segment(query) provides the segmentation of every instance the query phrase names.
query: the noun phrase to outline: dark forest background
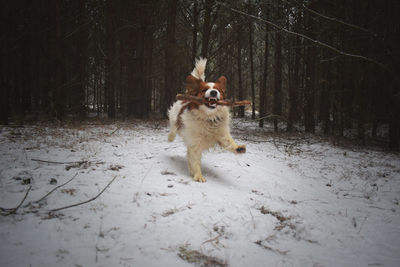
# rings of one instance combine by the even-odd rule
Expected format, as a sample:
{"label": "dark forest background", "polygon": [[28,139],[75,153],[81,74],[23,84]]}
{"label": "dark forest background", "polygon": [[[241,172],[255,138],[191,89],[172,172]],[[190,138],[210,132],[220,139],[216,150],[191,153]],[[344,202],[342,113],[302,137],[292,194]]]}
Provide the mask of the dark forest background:
{"label": "dark forest background", "polygon": [[[400,2],[396,0],[269,0],[228,1],[204,0],[193,1],[183,0],[148,1],[78,0],[1,0],[1,67],[1,101],[0,122],[5,125],[16,121],[83,120],[94,117],[112,119],[163,117],[178,92],[182,92],[184,79],[192,70],[195,57],[202,56],[208,59],[207,80],[211,81],[224,74],[228,79],[228,96],[237,99],[250,99],[253,103],[251,115],[263,127],[265,122],[272,123],[276,131],[302,131],[339,137],[352,133],[362,145],[369,140],[383,139],[389,147],[396,150],[400,149],[400,25],[398,17],[400,13]],[[244,108],[235,109],[236,116],[245,116]]]}

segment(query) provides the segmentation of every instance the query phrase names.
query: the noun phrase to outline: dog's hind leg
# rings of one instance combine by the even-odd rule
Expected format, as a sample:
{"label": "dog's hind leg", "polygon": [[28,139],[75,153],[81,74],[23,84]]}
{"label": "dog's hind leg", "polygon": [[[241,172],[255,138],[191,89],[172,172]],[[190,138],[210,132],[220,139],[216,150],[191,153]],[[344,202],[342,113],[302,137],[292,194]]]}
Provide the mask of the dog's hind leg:
{"label": "dog's hind leg", "polygon": [[190,173],[193,177],[194,180],[200,182],[206,182],[206,178],[204,178],[201,172],[201,155],[202,151],[199,149],[195,147],[188,147],[187,156],[188,161],[188,165]]}
{"label": "dog's hind leg", "polygon": [[170,131],[168,137],[168,141],[171,142],[175,139],[177,131],[183,127],[182,115],[183,113],[186,109],[189,103],[183,104],[182,101],[177,101],[171,108],[168,115],[169,117],[170,127]]}

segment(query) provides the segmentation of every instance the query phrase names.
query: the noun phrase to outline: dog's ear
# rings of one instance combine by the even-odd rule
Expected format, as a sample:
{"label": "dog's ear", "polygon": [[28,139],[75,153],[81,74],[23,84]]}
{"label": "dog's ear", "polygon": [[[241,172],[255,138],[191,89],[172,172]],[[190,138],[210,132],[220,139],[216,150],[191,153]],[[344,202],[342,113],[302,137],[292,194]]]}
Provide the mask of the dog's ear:
{"label": "dog's ear", "polygon": [[197,95],[198,91],[199,91],[200,85],[201,80],[198,79],[191,75],[190,75],[186,78],[185,82],[184,87],[185,85],[185,93],[191,95]]}
{"label": "dog's ear", "polygon": [[226,93],[226,86],[227,80],[225,76],[221,76],[221,77],[217,79],[215,83],[216,83],[219,90],[225,95]]}

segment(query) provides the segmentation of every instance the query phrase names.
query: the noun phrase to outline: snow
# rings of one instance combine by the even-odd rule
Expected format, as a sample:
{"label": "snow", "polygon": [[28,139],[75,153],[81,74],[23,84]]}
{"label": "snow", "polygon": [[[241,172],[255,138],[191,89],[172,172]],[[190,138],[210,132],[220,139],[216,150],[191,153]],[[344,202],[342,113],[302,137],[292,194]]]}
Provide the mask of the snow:
{"label": "snow", "polygon": [[[217,148],[203,155],[202,168],[207,183],[196,183],[189,177],[186,160],[186,149],[180,137],[172,143],[167,142],[167,123],[135,121],[102,125],[67,126],[63,127],[49,126],[1,127],[0,136],[0,208],[15,208],[32,186],[22,206],[13,214],[2,211],[0,217],[0,266],[190,266],[194,265],[245,266],[399,266],[400,260],[400,157],[396,154],[368,149],[338,147],[316,137],[300,135],[285,136],[258,129],[256,123],[234,119],[232,133],[238,144],[247,144],[247,154],[235,155]],[[96,199],[88,203],[48,214],[50,210],[85,201],[94,197],[116,176],[115,181]],[[33,203],[55,187],[72,179],[69,183],[57,189],[41,202]],[[58,184],[49,184],[53,177]]]}

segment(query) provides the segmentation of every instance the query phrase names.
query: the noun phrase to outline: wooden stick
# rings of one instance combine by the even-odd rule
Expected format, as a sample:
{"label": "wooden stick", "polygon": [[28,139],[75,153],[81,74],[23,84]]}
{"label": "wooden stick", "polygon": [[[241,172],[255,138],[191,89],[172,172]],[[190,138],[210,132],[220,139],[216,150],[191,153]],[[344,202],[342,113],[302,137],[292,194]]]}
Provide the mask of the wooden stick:
{"label": "wooden stick", "polygon": [[83,161],[67,162],[62,162],[54,161],[50,161],[39,159],[32,158],[31,160],[34,161],[46,163],[55,164],[82,164],[87,162],[89,161]]}
{"label": "wooden stick", "polygon": [[24,197],[18,206],[14,209],[13,213],[16,213],[17,211],[22,205],[26,199],[29,193],[32,188],[32,186],[30,186],[27,191]]}
{"label": "wooden stick", "polygon": [[29,193],[32,188],[32,186],[30,186],[26,192],[24,197],[21,201],[18,206],[14,208],[10,208],[10,209],[0,207],[0,210],[5,213],[3,214],[0,213],[0,215],[6,216],[12,214],[16,214],[17,211],[22,205],[26,199]]}
{"label": "wooden stick", "polygon": [[115,175],[111,181],[95,196],[85,201],[70,205],[54,209],[50,210],[49,214],[50,213],[66,209],[74,207],[81,205],[86,204],[96,199],[111,185],[118,176],[119,175]]}
{"label": "wooden stick", "polygon": [[59,188],[64,186],[73,180],[78,174],[78,171],[73,177],[66,182],[58,186],[57,186],[51,190],[45,195],[41,198],[35,201],[29,203],[24,207],[26,207],[32,204],[33,203],[37,203],[41,201],[47,197],[51,194],[56,190],[59,189]]}
{"label": "wooden stick", "polygon": [[[197,104],[199,105],[204,104],[211,103],[211,101],[209,101],[201,97],[200,97],[189,95],[178,94],[176,97],[177,100],[179,100],[196,103]],[[249,105],[252,103],[249,101],[245,100],[241,101],[225,100],[221,100],[216,102],[217,105],[232,106],[240,106]]]}

